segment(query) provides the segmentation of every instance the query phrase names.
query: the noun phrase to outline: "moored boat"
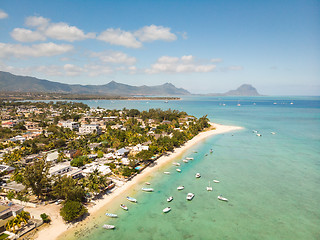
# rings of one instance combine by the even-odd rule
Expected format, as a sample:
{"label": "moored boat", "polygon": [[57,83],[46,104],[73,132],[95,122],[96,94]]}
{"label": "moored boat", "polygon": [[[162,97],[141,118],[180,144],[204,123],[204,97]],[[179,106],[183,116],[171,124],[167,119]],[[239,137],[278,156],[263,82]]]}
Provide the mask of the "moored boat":
{"label": "moored boat", "polygon": [[188,163],[188,160],[187,159],[183,159],[183,162]]}
{"label": "moored boat", "polygon": [[153,192],[155,190],[152,188],[142,188],[142,191],[149,192]]}
{"label": "moored boat", "polygon": [[212,191],[213,189],[210,185],[210,180],[209,183],[209,187],[208,185],[206,189],[208,190],[206,191]]}
{"label": "moored boat", "polygon": [[180,166],[180,163],[178,163],[174,162],[173,165],[178,166]]}
{"label": "moored boat", "polygon": [[181,186],[177,187],[177,190],[183,190],[184,188],[184,186]]}
{"label": "moored boat", "polygon": [[123,204],[120,204],[120,206],[123,210],[128,211],[128,207]]}
{"label": "moored boat", "polygon": [[137,203],[137,200],[134,198],[128,196],[126,197],[128,201],[132,202]]}
{"label": "moored boat", "polygon": [[149,182],[145,182],[146,185],[150,185],[152,183]]}
{"label": "moored boat", "polygon": [[103,227],[103,228],[108,229],[115,229],[115,226],[113,225],[104,224]]}
{"label": "moored boat", "polygon": [[176,169],[177,172],[181,172],[181,169],[177,168],[179,169]]}
{"label": "moored boat", "polygon": [[220,195],[219,194],[218,199],[222,201],[226,201],[227,203],[228,199],[223,197],[221,196],[223,195]]}
{"label": "moored boat", "polygon": [[118,216],[116,214],[110,213],[106,213],[105,215],[112,218],[117,218]]}
{"label": "moored boat", "polygon": [[173,197],[171,195],[168,199],[167,197],[167,202],[171,202],[173,199]]}
{"label": "moored boat", "polygon": [[194,158],[192,157],[186,157],[186,160],[194,160]]}
{"label": "moored boat", "polygon": [[201,176],[200,173],[196,173],[195,177],[198,178],[202,177]]}
{"label": "moored boat", "polygon": [[164,174],[170,174],[170,172],[166,172],[168,171],[164,172]]}
{"label": "moored boat", "polygon": [[221,181],[217,180],[213,180],[214,183],[219,183]]}
{"label": "moored boat", "polygon": [[194,198],[195,195],[192,193],[188,193],[186,199],[190,201]]}
{"label": "moored boat", "polygon": [[171,211],[171,207],[168,207],[163,209],[163,213],[167,213]]}

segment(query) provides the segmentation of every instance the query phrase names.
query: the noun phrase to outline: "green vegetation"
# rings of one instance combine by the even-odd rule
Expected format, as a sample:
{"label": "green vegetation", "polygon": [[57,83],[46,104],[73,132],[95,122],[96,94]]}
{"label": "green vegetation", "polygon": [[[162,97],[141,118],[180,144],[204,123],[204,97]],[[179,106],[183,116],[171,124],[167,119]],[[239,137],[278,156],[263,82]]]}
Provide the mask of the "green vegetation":
{"label": "green vegetation", "polygon": [[15,233],[16,227],[20,228],[22,224],[27,224],[30,218],[30,213],[25,211],[23,211],[14,218],[10,220],[6,223],[6,229],[7,231],[11,231]]}
{"label": "green vegetation", "polygon": [[40,216],[44,223],[49,223],[51,220],[49,216],[45,213],[42,213]]}
{"label": "green vegetation", "polygon": [[83,216],[86,212],[87,214],[87,210],[80,202],[76,201],[66,201],[60,211],[60,214],[66,222],[71,222],[76,220]]}

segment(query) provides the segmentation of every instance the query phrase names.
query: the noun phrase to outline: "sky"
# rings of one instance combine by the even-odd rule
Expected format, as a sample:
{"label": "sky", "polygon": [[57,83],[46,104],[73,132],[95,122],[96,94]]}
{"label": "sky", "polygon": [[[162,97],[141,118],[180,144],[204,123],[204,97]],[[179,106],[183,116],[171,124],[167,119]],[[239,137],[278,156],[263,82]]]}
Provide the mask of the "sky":
{"label": "sky", "polygon": [[98,85],[114,81],[136,86],[147,85],[151,86],[163,84],[167,82],[186,89],[193,93],[220,93],[235,89],[242,84],[251,84],[263,95],[320,95],[320,1],[304,0],[233,1],[229,0],[157,0],[131,0],[125,1],[117,0],[56,0],[52,1],[34,0],[0,0],[0,70],[19,75],[33,76],[42,79],[71,84]]}

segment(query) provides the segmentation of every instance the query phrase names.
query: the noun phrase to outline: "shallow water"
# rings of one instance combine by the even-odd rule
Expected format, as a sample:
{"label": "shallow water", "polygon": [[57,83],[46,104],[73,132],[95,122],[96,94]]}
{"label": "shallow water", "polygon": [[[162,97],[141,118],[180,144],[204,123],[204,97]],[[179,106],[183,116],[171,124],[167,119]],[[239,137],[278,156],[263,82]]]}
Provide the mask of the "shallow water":
{"label": "shallow water", "polygon": [[[114,201],[113,205],[108,205],[94,221],[86,224],[85,231],[81,231],[81,237],[70,232],[66,239],[179,239],[320,239],[320,233],[320,128],[320,97],[263,97],[247,98],[185,97],[180,101],[170,101],[166,104],[162,101],[82,101],[93,107],[99,106],[111,109],[136,108],[143,110],[150,108],[177,109],[199,117],[206,114],[212,122],[242,126],[246,129],[210,137],[187,151],[182,157],[176,160],[181,163],[181,174],[174,170],[178,167],[168,164],[159,171],[152,174],[147,180],[156,191],[152,193],[141,192],[142,183]],[[100,228],[104,223],[116,225],[116,230],[110,231]],[[112,212],[120,215],[116,220],[105,217],[104,212]],[[130,203],[125,200],[126,194],[139,199],[137,204]],[[118,207],[121,201],[129,207],[128,213]],[[192,201],[185,200],[188,192],[196,193]],[[216,199],[220,194],[229,199],[229,202],[222,202]],[[171,205],[172,211],[166,214],[162,214],[162,209]],[[182,159],[189,156],[195,157],[188,163],[183,163]],[[209,181],[214,188],[212,192],[205,191]],[[170,203],[165,202],[168,196],[173,196],[174,200]],[[180,185],[184,185],[185,189],[179,192],[176,188]],[[194,178],[197,171],[203,176],[199,179]],[[262,137],[257,136],[251,130],[258,130]],[[172,175],[164,175],[162,171],[170,171]],[[218,179],[221,183],[213,183],[212,179]],[[273,136],[270,132],[277,132]],[[214,153],[209,152],[212,147]]]}

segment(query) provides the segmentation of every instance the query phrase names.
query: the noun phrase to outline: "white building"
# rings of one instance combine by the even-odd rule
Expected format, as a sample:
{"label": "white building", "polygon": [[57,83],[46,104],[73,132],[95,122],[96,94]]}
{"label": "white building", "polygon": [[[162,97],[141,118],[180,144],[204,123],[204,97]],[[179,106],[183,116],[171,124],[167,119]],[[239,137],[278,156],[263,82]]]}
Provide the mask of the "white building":
{"label": "white building", "polygon": [[72,171],[72,167],[70,166],[70,162],[62,162],[64,163],[60,163],[54,166],[49,169],[49,175],[52,176],[57,176],[65,174]]}
{"label": "white building", "polygon": [[78,122],[68,121],[59,121],[58,126],[71,129],[72,130],[78,129],[79,128],[79,124]]}
{"label": "white building", "polygon": [[98,134],[102,133],[101,132],[101,130],[99,126],[100,125],[94,124],[86,124],[82,125],[79,129],[79,133],[82,134],[88,134],[96,132]]}

